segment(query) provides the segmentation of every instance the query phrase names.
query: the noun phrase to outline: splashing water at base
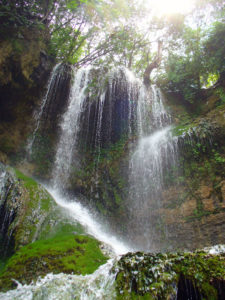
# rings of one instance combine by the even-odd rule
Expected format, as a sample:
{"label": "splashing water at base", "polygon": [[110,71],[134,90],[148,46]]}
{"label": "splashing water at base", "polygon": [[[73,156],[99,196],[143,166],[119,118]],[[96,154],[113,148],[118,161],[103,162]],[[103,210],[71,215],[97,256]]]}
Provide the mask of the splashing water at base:
{"label": "splashing water at base", "polygon": [[3,300],[35,300],[46,299],[51,300],[55,299],[60,300],[70,300],[74,299],[85,300],[102,300],[115,299],[115,291],[114,284],[116,273],[111,271],[116,259],[110,259],[107,263],[98,268],[93,274],[84,276],[72,275],[63,274],[63,273],[55,275],[49,274],[42,279],[40,279],[35,283],[28,285],[18,285],[17,289],[9,291],[6,293],[0,293],[0,298]]}
{"label": "splashing water at base", "polygon": [[37,282],[29,285],[22,285],[18,282],[15,281],[18,285],[17,289],[9,291],[5,293],[0,293],[0,299],[5,300],[36,300],[45,299],[70,300],[74,299],[85,300],[101,300],[116,299],[116,294],[114,285],[116,274],[112,269],[119,257],[131,250],[113,235],[105,231],[99,223],[95,221],[95,219],[88,210],[80,204],[64,197],[56,190],[46,187],[48,191],[53,197],[59,206],[67,210],[72,220],[75,220],[85,227],[88,233],[109,246],[114,251],[109,253],[113,256],[106,264],[101,266],[92,274],[84,276],[80,275],[70,275],[61,273],[56,275],[52,274],[48,274],[43,278],[39,278]]}

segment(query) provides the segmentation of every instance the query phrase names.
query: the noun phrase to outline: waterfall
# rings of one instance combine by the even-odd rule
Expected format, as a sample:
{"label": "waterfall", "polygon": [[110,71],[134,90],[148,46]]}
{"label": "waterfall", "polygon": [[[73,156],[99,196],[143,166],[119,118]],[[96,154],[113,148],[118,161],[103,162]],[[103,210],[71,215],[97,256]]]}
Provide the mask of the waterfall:
{"label": "waterfall", "polygon": [[47,84],[47,91],[44,96],[41,103],[39,110],[35,111],[34,116],[35,122],[35,126],[31,137],[28,141],[26,149],[27,153],[29,157],[32,155],[33,146],[39,129],[44,111],[46,109],[47,103],[53,97],[52,93],[56,92],[56,88],[57,84],[55,81],[58,80],[59,82],[59,76],[56,76],[59,74],[59,70],[61,65],[60,63],[55,65],[50,75],[50,77]]}
{"label": "waterfall", "polygon": [[138,102],[137,114],[138,122],[138,144],[131,156],[129,166],[130,173],[129,180],[129,201],[128,205],[129,215],[129,223],[131,231],[132,240],[139,245],[138,247],[145,250],[154,250],[154,246],[152,243],[152,239],[155,234],[154,230],[156,226],[156,221],[152,212],[155,209],[159,209],[161,205],[162,192],[164,184],[164,176],[176,165],[177,155],[177,141],[172,137],[171,130],[171,117],[164,107],[164,99],[159,89],[155,86],[148,88],[142,85]]}
{"label": "waterfall", "polygon": [[[129,71],[124,68],[114,69],[107,72],[104,78],[99,71],[90,66],[76,71],[75,72],[75,79],[70,92],[69,103],[65,112],[61,119],[60,132],[52,174],[52,182],[55,187],[61,186],[62,189],[67,187],[72,170],[81,168],[80,164],[81,158],[85,151],[93,152],[94,156],[94,174],[96,185],[98,181],[98,168],[101,151],[104,146],[119,140],[125,133],[131,135],[135,129],[135,103],[139,89],[140,83]],[[125,97],[121,100],[118,95],[119,91],[121,93],[120,97]]]}
{"label": "waterfall", "polygon": [[[137,146],[129,148],[130,153],[128,178],[129,188],[127,203],[128,217],[129,239],[139,247],[146,250],[153,249],[152,238],[156,234],[154,230],[156,223],[152,211],[160,208],[165,179],[176,164],[177,156],[177,140],[171,135],[171,116],[166,110],[163,96],[159,88],[154,85],[148,88],[129,71],[125,68],[99,69],[90,66],[74,71],[74,81],[70,89],[68,102],[65,109],[60,118],[58,141],[55,148],[55,155],[51,177],[51,183],[55,190],[64,191],[73,187],[73,176],[82,172],[85,167],[87,157],[92,157],[90,172],[89,192],[89,202],[99,198],[99,185],[101,173],[99,172],[102,150],[116,143],[125,136],[129,143],[137,137]],[[58,64],[54,69],[50,78],[46,95],[43,100],[35,129],[33,135],[34,140],[44,111],[49,111],[47,108],[52,88],[59,66]]]}
{"label": "waterfall", "polygon": [[[115,277],[115,273],[111,271],[118,256],[134,249],[153,250],[152,239],[154,235],[155,220],[150,211],[155,208],[159,209],[162,190],[165,182],[165,172],[169,172],[176,163],[177,152],[176,141],[172,138],[171,129],[171,117],[165,108],[163,95],[155,85],[148,89],[125,68],[113,69],[109,71],[99,70],[88,67],[74,71],[74,79],[65,109],[60,118],[58,140],[56,146],[54,162],[51,175],[51,187],[47,189],[53,196],[57,204],[68,211],[72,220],[76,220],[84,226],[87,232],[110,247],[112,251],[113,258],[91,275],[81,276],[61,274],[55,275],[50,274],[36,283],[26,286],[19,285],[16,290],[4,294],[3,299],[39,299],[40,297],[78,299],[114,299],[115,295],[113,284]],[[127,202],[127,224],[129,236],[129,243],[137,246],[128,247],[108,229],[105,224],[101,224],[99,217],[81,204],[77,197],[65,195],[66,191],[70,186],[71,178],[74,170],[82,170],[82,161],[87,154],[92,157],[94,185],[87,188],[97,191],[101,151],[119,141],[125,136],[128,142],[137,140],[137,148],[129,147],[130,155],[128,170],[129,170],[129,190]],[[47,93],[43,100],[31,143],[31,149],[40,126],[43,113],[45,111],[52,83],[58,67],[56,66],[53,71],[48,86]]]}
{"label": "waterfall", "polygon": [[80,115],[82,111],[83,107],[83,103],[86,97],[85,93],[89,82],[89,72],[90,68],[85,69],[81,69],[77,71],[73,85],[70,92],[69,100],[69,104],[66,111],[63,116],[60,127],[61,131],[56,153],[52,176],[53,184],[56,188],[60,184],[62,190],[67,181],[70,174],[70,170],[72,159],[73,151],[75,148],[79,128],[79,124]]}
{"label": "waterfall", "polygon": [[107,232],[105,224],[101,224],[97,215],[92,214],[92,213],[74,198],[65,197],[65,195],[63,195],[54,188],[46,187],[48,191],[53,197],[58,205],[63,208],[67,210],[70,216],[71,220],[75,220],[85,228],[87,233],[93,236],[98,240],[101,241],[110,247],[113,256],[117,255],[121,255],[133,250],[127,246],[115,236],[111,232]]}

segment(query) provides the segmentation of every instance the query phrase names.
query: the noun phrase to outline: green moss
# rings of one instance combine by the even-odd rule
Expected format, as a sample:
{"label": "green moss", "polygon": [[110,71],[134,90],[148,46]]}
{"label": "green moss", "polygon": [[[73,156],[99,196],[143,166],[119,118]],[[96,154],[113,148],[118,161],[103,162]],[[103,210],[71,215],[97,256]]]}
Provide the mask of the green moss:
{"label": "green moss", "polygon": [[20,171],[18,169],[14,169],[15,171],[15,173],[18,179],[23,181],[24,186],[27,188],[38,187],[38,183],[33,179],[32,178],[25,175]]}
{"label": "green moss", "polygon": [[187,124],[189,125],[179,125],[173,128],[172,133],[174,136],[179,136],[183,135],[183,134],[188,132],[188,129],[189,131],[192,127],[191,124]]}
{"label": "green moss", "polygon": [[4,269],[7,262],[7,259],[0,259],[0,275],[1,273]]}
{"label": "green moss", "polygon": [[[34,164],[35,166],[34,175],[41,178],[48,178],[51,171],[52,165],[54,161],[55,153],[55,148],[56,138],[51,128],[45,128],[44,133],[41,129],[36,133],[32,151],[31,160]],[[51,125],[46,124],[46,127]]]}
{"label": "green moss", "polygon": [[54,238],[59,236],[71,234],[85,234],[85,231],[83,227],[78,223],[76,223],[72,224],[67,222],[67,220],[63,220],[63,219],[56,224],[52,227],[50,225],[45,228],[41,233],[39,237],[40,240],[45,240],[50,238]]}
{"label": "green moss", "polygon": [[99,248],[99,242],[88,236],[69,234],[59,234],[55,237],[50,239],[38,241],[23,247],[10,258],[0,276],[0,286],[3,291],[14,287],[14,283],[12,282],[12,278],[17,280],[22,283],[29,283],[37,278],[37,276],[43,276],[51,272],[55,274],[62,272],[67,273],[81,274],[83,275],[93,273],[101,264],[105,263],[107,259],[101,252]]}
{"label": "green moss", "polygon": [[[184,274],[186,278],[187,278],[194,282],[201,292],[206,299],[217,299],[217,292],[215,288],[211,285],[212,280],[221,279],[225,280],[225,254],[217,255],[213,256],[202,252],[197,252],[195,253],[185,253],[179,263],[174,264],[173,268],[176,272]],[[177,261],[177,259],[174,260]]]}
{"label": "green moss", "polygon": [[[40,202],[40,209],[44,211],[49,211],[52,206],[54,206],[54,201],[48,192],[41,187],[34,179],[23,174],[23,173],[16,169],[14,169],[16,174],[17,178],[22,181],[23,186],[26,188],[28,192],[30,197],[29,196],[28,208],[33,208],[38,207]],[[41,194],[42,197],[40,197],[40,192]]]}
{"label": "green moss", "polygon": [[116,190],[114,190],[114,194],[115,202],[118,206],[121,205],[122,200],[120,196]]}
{"label": "green moss", "polygon": [[39,239],[46,239],[55,237],[61,234],[70,234],[74,232],[79,233],[84,233],[83,227],[79,224],[75,222],[71,223],[56,204],[54,200],[48,192],[39,184],[33,179],[25,175],[18,170],[15,170],[10,168],[10,170],[16,174],[15,181],[19,188],[19,200],[20,204],[18,210],[17,210],[15,219],[10,226],[9,231],[13,231],[13,242],[14,252],[23,246]]}
{"label": "green moss", "polygon": [[177,295],[176,287],[180,278],[183,277],[191,281],[193,285],[199,292],[203,299],[218,299],[217,288],[213,284],[216,282],[225,281],[225,254],[213,255],[203,251],[198,251],[186,253],[148,254],[139,252],[134,254],[129,253],[122,257],[118,264],[117,268],[119,269],[116,280],[117,299],[170,299]]}

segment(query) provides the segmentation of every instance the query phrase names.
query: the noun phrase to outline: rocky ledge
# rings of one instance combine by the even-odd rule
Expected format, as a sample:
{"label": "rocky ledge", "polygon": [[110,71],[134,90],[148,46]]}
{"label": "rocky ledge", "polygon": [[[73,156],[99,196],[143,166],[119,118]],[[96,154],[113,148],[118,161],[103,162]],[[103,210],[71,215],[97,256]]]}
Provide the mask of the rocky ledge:
{"label": "rocky ledge", "polygon": [[225,300],[225,244],[192,252],[162,253],[155,254],[138,252],[136,253],[129,253],[123,256],[119,261],[117,267],[116,287],[117,291],[117,299],[168,299],[172,300],[187,299],[214,299]]}

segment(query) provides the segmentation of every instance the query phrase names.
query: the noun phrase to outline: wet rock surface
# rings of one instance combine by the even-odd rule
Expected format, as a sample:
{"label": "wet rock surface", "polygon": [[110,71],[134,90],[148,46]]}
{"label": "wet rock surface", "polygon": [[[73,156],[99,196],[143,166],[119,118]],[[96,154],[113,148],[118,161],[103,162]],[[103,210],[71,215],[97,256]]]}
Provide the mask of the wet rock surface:
{"label": "wet rock surface", "polygon": [[123,256],[119,261],[116,267],[118,272],[116,279],[117,299],[203,299],[224,299],[224,291],[223,287],[225,282],[225,247],[222,245],[217,247],[200,250],[193,252],[161,253],[155,254],[138,252],[136,253],[129,253]]}
{"label": "wet rock surface", "polygon": [[[64,226],[68,226],[68,221],[66,216],[60,211],[52,197],[49,194],[43,187],[32,179],[27,177],[17,170],[7,167],[0,163],[0,188],[1,192],[0,205],[0,223],[1,253],[3,257],[8,256],[23,246],[44,237],[54,234],[54,231]],[[72,229],[77,228],[71,225]]]}

